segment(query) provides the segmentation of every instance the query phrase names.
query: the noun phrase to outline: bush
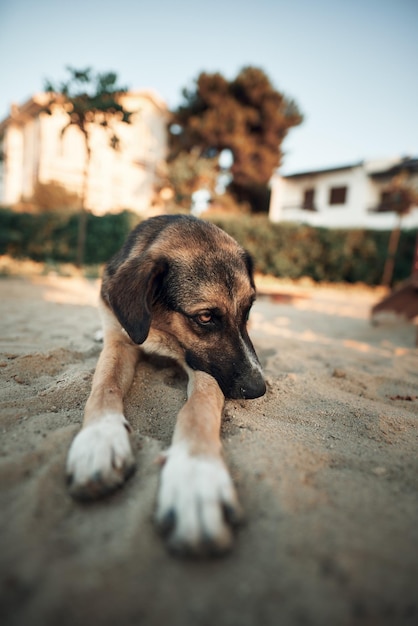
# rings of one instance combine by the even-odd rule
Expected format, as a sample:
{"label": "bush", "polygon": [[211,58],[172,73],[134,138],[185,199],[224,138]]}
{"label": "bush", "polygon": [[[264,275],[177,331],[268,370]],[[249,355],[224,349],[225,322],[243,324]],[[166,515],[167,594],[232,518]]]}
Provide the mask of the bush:
{"label": "bush", "polygon": [[[273,224],[265,217],[236,216],[225,218],[214,217],[210,219],[240,242],[253,255],[256,270],[262,273],[294,279],[307,276],[317,281],[379,284],[382,276],[390,233],[370,230],[335,230],[290,224]],[[17,213],[7,209],[0,209],[0,254],[8,254],[17,258],[30,258],[37,261],[62,262],[75,262],[79,215],[66,216],[54,213],[36,215],[25,213]],[[98,217],[88,213],[85,262],[92,265],[104,263],[120,248],[127,235],[140,218],[135,213],[125,212]],[[394,282],[398,282],[410,276],[417,231],[402,231],[395,265]]]}
{"label": "bush", "polygon": [[70,191],[66,187],[55,181],[51,181],[47,183],[36,182],[34,192],[30,202],[38,213],[44,212],[63,213],[72,214],[81,207],[81,200],[78,194]]}
{"label": "bush", "polygon": [[[17,258],[30,258],[37,261],[75,262],[76,254],[79,214],[64,215],[53,212],[36,215],[29,213],[17,213],[7,209],[0,209],[0,254],[8,254]],[[104,263],[120,248],[128,233],[139,220],[137,214],[127,211],[116,214],[110,214],[100,217],[88,213],[85,262],[89,264]]]}
{"label": "bush", "polygon": [[[380,284],[387,252],[390,232],[358,229],[334,229],[318,228],[287,223],[272,223],[265,217],[244,217],[237,219],[216,219],[211,220],[231,235],[250,252],[254,259],[256,270],[264,274],[296,279],[307,275],[316,281],[339,282],[363,282],[370,285]],[[394,282],[398,282],[408,277],[411,271],[417,231],[402,231],[395,265]]]}

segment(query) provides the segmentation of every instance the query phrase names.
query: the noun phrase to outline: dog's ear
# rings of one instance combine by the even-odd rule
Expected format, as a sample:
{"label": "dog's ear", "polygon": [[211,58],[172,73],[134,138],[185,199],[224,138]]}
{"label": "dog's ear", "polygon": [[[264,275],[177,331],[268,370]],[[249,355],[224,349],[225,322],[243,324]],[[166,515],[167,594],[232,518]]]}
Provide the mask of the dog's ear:
{"label": "dog's ear", "polygon": [[120,266],[113,275],[103,282],[102,295],[105,301],[109,304],[122,326],[136,344],[142,344],[146,339],[150,330],[153,303],[161,286],[165,274],[167,270],[167,262],[163,259],[153,259],[149,257],[139,257]]}
{"label": "dog's ear", "polygon": [[250,281],[251,286],[255,289],[254,276],[254,262],[252,257],[250,253],[246,250],[244,250],[244,260],[247,270]]}

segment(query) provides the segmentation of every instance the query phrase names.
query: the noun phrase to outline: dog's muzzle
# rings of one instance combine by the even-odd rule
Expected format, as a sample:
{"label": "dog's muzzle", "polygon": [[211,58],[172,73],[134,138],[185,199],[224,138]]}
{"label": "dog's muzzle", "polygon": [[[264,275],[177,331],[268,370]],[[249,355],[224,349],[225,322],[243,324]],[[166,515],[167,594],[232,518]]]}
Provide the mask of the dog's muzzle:
{"label": "dog's muzzle", "polygon": [[263,396],[266,392],[266,384],[263,378],[260,380],[250,381],[250,383],[245,386],[240,388],[240,397],[244,399],[254,399]]}
{"label": "dog's muzzle", "polygon": [[251,376],[247,376],[244,380],[238,380],[227,390],[224,393],[227,398],[234,399],[254,399],[263,396],[266,392],[266,384],[263,376],[259,371],[255,371]]}
{"label": "dog's muzzle", "polygon": [[228,399],[254,399],[263,396],[266,392],[266,385],[264,377],[260,368],[255,367],[239,374],[235,371],[235,375],[226,377],[218,376],[213,372],[212,372],[222,390],[224,396]]}
{"label": "dog's muzzle", "polygon": [[192,369],[204,371],[213,376],[218,383],[225,397],[229,399],[254,399],[263,396],[266,391],[266,385],[262,370],[257,358],[256,354],[250,344],[251,352],[244,354],[244,352],[238,353],[236,360],[218,358],[218,360],[209,362],[190,351],[186,351],[186,362]]}

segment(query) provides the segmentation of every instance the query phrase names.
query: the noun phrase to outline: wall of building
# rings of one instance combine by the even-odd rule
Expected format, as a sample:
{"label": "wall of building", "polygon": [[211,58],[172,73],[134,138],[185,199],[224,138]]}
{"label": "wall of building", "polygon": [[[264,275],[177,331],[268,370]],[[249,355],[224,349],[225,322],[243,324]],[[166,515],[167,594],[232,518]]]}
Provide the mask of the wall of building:
{"label": "wall of building", "polygon": [[[378,205],[384,184],[376,182],[371,178],[363,164],[341,170],[297,176],[282,177],[277,174],[273,176],[271,183],[272,191],[269,218],[275,222],[286,221],[333,228],[364,228],[391,229],[397,221],[397,216],[392,213],[379,214],[370,213],[369,209]],[[330,205],[330,189],[334,187],[347,187],[347,194],[344,204]],[[303,210],[304,190],[315,188],[314,204],[316,211]],[[418,210],[414,210],[411,214],[403,218],[404,228],[413,228],[418,227]]]}
{"label": "wall of building", "polygon": [[1,203],[7,206],[11,206],[20,200],[23,183],[23,170],[22,166],[23,162],[24,144],[23,134],[20,127],[13,124],[7,130],[3,138],[1,147],[3,158],[1,163],[2,179],[2,190]]}
{"label": "wall of building", "polygon": [[[114,210],[129,209],[140,213],[146,212],[151,203],[157,168],[165,158],[167,142],[166,129],[166,106],[154,96],[142,92],[123,95],[122,103],[125,108],[133,113],[129,124],[116,120],[111,131],[120,139],[119,150],[114,150],[110,145],[110,134],[98,124],[92,124],[90,130],[91,157],[88,169],[88,181],[86,190],[86,207],[98,215]],[[20,116],[5,126],[3,144],[6,159],[2,165],[2,181],[0,203],[8,205],[31,199],[36,182],[46,183],[56,181],[81,196],[83,187],[87,151],[83,134],[76,126],[70,126],[63,132],[68,122],[68,117],[63,108],[56,106],[51,116],[38,109],[35,115]]]}

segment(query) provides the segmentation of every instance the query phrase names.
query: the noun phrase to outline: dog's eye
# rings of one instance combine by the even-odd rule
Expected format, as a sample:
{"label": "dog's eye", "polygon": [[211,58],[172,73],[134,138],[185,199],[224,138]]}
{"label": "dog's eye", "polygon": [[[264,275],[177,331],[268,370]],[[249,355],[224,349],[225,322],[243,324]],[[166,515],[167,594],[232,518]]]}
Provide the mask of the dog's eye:
{"label": "dog's eye", "polygon": [[210,312],[206,311],[208,312],[203,312],[197,315],[195,318],[198,323],[202,325],[206,325],[210,324],[213,320],[213,316]]}

